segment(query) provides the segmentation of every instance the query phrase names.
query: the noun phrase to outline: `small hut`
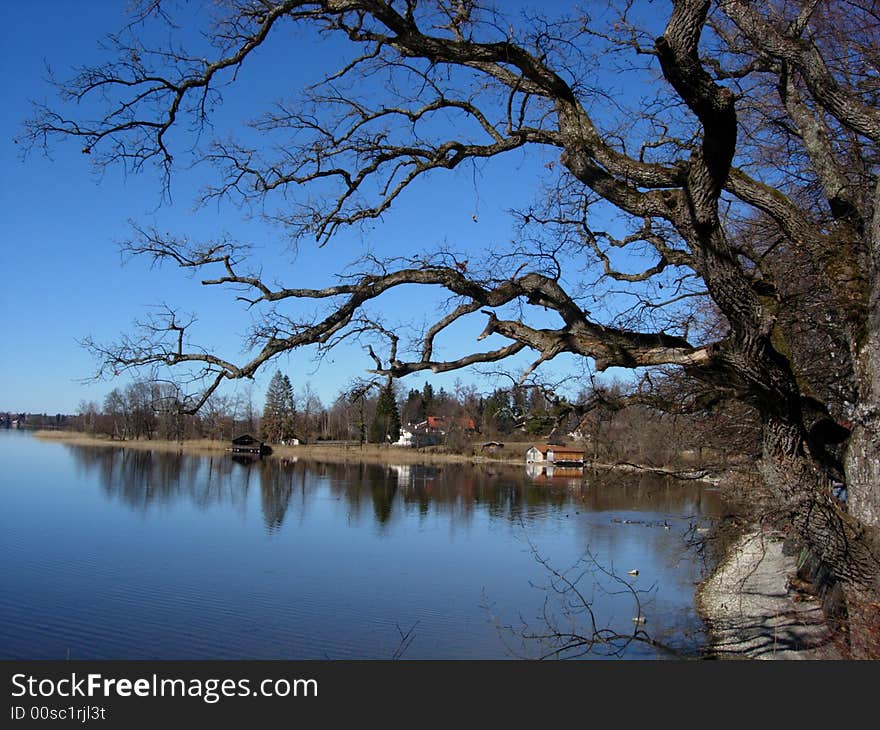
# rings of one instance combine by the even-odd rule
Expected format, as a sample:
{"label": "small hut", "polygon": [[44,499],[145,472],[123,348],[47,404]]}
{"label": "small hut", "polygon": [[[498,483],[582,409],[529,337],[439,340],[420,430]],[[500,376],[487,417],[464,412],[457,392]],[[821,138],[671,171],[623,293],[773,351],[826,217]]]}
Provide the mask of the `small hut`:
{"label": "small hut", "polygon": [[258,456],[265,455],[271,453],[271,448],[267,446],[264,442],[259,440],[250,434],[246,433],[233,439],[229,450],[234,454],[244,454]]}

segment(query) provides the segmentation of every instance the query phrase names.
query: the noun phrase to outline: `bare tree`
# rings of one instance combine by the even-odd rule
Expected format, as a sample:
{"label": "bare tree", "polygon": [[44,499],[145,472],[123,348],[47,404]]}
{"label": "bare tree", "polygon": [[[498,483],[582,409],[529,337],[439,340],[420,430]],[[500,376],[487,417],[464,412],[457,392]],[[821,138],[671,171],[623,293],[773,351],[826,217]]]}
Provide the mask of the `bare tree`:
{"label": "bare tree", "polygon": [[[533,350],[536,359],[525,375],[564,352],[591,359],[597,370],[675,365],[716,395],[748,402],[759,413],[762,432],[762,474],[797,529],[849,589],[853,608],[877,600],[880,565],[880,215],[877,202],[877,145],[880,140],[878,15],[869,0],[785,0],[759,5],[743,0],[673,0],[660,24],[629,1],[553,18],[538,14],[511,17],[471,0],[230,0],[217,4],[209,51],[147,45],[149,23],[173,25],[172,10],[159,0],[144,1],[127,29],[113,39],[117,57],[59,84],[63,101],[94,101],[101,110],[93,120],[59,108],[40,107],[28,128],[32,143],[74,136],[97,165],[121,164],[138,172],[153,162],[171,179],[177,135],[197,129],[196,156],[217,165],[217,182],[205,197],[287,204],[275,216],[298,241],[329,243],[341,228],[376,221],[428,176],[533,147],[553,152],[532,209],[520,212],[520,240],[478,262],[449,251],[407,253],[392,261],[365,257],[341,280],[320,288],[274,285],[247,262],[247,249],[230,240],[198,242],[141,228],[126,251],[195,270],[213,270],[202,283],[229,287],[262,318],[250,336],[251,358],[240,364],[193,345],[187,322],[173,313],[111,346],[91,344],[106,370],[149,367],[195,368],[208,384],[188,405],[195,411],[224,380],[248,378],[282,352],[312,344],[320,353],[352,337],[367,341],[375,375],[397,378],[425,370],[445,372]],[[263,46],[283,42],[283,29],[292,25],[345,42],[351,53],[320,84],[277,102],[251,124],[265,144],[210,137],[211,114],[238,71]],[[839,403],[828,401],[828,386],[813,393],[789,342],[810,330],[817,315],[827,319],[846,352],[841,362],[852,385]],[[405,284],[447,290],[450,305],[412,344],[367,312],[372,301]],[[482,336],[502,343],[445,359],[435,356],[435,343],[455,322],[481,314],[487,318]],[[783,256],[804,266],[821,281],[819,306],[782,311]],[[694,312],[710,299],[724,324],[712,337],[693,333]],[[845,420],[845,458],[840,463],[815,423]],[[294,314],[301,301],[326,305],[317,318]],[[610,311],[602,295],[616,292],[634,304]],[[834,480],[843,477],[849,500],[844,507],[833,497]],[[557,328],[534,324],[535,310],[556,314]],[[614,88],[618,77],[638,92],[623,96]]]}
{"label": "bare tree", "polygon": [[[628,579],[600,563],[588,549],[573,565],[565,569],[553,566],[539,551],[532,541],[526,538],[532,556],[545,572],[546,582],[533,585],[545,595],[541,611],[534,619],[520,615],[518,624],[503,621],[494,615],[487,599],[485,607],[509,653],[519,658],[548,659],[576,659],[587,655],[608,656],[622,656],[635,645],[646,645],[657,653],[676,657],[684,653],[679,649],[647,632],[643,602],[651,597],[656,587],[636,588],[632,576]],[[633,618],[615,622],[597,614],[596,595],[603,595],[630,608]],[[638,571],[631,571],[629,576],[637,575]]]}

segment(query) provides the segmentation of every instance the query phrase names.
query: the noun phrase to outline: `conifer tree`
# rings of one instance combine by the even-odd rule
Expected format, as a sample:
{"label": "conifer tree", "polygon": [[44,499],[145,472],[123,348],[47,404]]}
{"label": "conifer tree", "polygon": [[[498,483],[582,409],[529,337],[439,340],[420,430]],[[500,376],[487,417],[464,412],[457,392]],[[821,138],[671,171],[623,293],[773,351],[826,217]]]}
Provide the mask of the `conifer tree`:
{"label": "conifer tree", "polygon": [[393,442],[399,440],[401,423],[399,411],[390,380],[379,394],[375,415],[369,429],[369,442],[376,443]]}
{"label": "conifer tree", "polygon": [[261,426],[262,437],[266,440],[273,443],[278,443],[293,437],[294,433],[293,427],[295,412],[292,386],[287,375],[282,375],[280,371],[276,371],[268,386]]}
{"label": "conifer tree", "polygon": [[296,433],[296,409],[293,390],[289,377],[285,374],[282,378],[281,391],[281,440],[286,441],[295,437]]}

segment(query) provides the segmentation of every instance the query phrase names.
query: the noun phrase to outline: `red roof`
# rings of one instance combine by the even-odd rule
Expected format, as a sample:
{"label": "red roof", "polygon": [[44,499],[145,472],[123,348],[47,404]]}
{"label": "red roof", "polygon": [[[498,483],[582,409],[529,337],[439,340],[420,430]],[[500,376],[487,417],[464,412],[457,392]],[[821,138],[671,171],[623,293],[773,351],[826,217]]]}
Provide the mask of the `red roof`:
{"label": "red roof", "polygon": [[447,422],[451,421],[451,423],[467,430],[475,430],[475,423],[474,419],[468,418],[456,418],[448,419],[444,417],[427,416],[427,427],[441,429],[447,427]]}

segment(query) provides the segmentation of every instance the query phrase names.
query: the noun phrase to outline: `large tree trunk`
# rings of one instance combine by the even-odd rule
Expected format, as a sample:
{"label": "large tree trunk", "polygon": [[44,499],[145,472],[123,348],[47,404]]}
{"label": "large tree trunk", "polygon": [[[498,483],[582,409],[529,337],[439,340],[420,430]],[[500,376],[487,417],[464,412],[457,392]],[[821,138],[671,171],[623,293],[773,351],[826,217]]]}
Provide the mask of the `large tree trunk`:
{"label": "large tree trunk", "polygon": [[802,430],[797,424],[777,417],[764,419],[763,428],[763,458],[760,467],[764,480],[773,493],[782,517],[787,518],[806,544],[828,567],[836,578],[850,583],[869,586],[880,576],[880,562],[862,524],[847,513],[832,495],[831,481],[822,466],[810,456]]}
{"label": "large tree trunk", "polygon": [[[869,540],[873,543],[875,555],[880,554],[880,185],[875,192],[875,205],[870,242],[870,249],[866,263],[866,279],[868,283],[868,313],[860,347],[854,358],[854,371],[858,396],[858,404],[853,415],[853,427],[845,458],[848,513],[864,526]],[[850,626],[850,643],[854,656],[861,658],[880,658],[880,577],[875,576],[873,582],[862,587],[853,587],[846,591]]]}
{"label": "large tree trunk", "polygon": [[863,348],[856,366],[856,376],[859,393],[859,404],[853,417],[853,428],[846,454],[845,466],[847,481],[847,499],[850,513],[869,527],[880,528],[880,333],[876,330],[869,336],[869,341]]}
{"label": "large tree trunk", "polygon": [[880,528],[880,183],[875,190],[874,214],[871,227],[869,243],[870,248],[864,261],[866,279],[868,286],[868,309],[858,351],[854,353],[854,371],[858,396],[858,403],[853,418],[853,430],[849,442],[845,463],[849,510],[852,515],[871,527]]}
{"label": "large tree trunk", "polygon": [[[803,427],[798,422],[773,408],[773,415],[765,416],[763,424],[763,458],[760,466],[764,480],[773,493],[782,517],[790,523],[800,540],[828,570],[833,580],[839,584],[846,602],[849,647],[853,658],[880,658],[880,530],[866,521],[871,499],[861,499],[859,514],[853,514],[852,504],[842,505],[833,497],[831,480],[822,464],[811,455]],[[867,461],[869,469],[847,478],[868,479],[852,486],[876,497],[876,462],[879,444],[875,442],[858,441],[857,470]],[[848,462],[853,462],[852,447]],[[857,438],[868,431],[863,428]]]}

